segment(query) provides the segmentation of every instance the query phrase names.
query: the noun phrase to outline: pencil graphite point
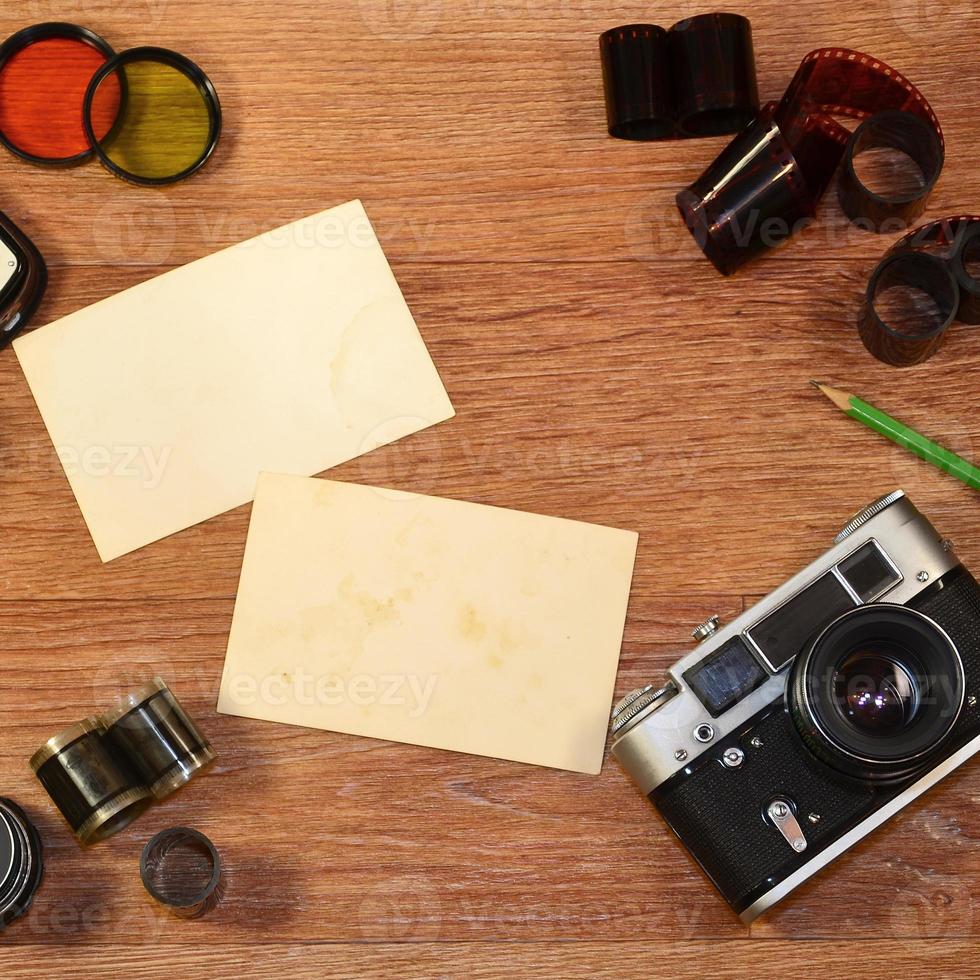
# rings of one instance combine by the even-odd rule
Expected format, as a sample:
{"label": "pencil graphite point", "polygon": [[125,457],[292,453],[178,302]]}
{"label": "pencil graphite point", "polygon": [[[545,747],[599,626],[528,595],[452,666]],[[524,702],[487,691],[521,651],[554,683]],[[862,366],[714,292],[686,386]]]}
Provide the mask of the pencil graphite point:
{"label": "pencil graphite point", "polygon": [[809,382],[812,386],[819,390],[822,390],[824,386],[822,382],[811,379]]}

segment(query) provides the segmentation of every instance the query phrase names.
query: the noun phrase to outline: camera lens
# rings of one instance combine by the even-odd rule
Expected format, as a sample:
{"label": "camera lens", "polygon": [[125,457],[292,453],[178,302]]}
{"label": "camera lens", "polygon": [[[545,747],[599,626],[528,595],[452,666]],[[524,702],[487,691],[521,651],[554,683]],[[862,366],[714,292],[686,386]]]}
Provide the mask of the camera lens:
{"label": "camera lens", "polygon": [[906,729],[916,717],[919,701],[919,689],[914,675],[897,659],[892,657],[887,649],[862,649],[849,654],[836,670],[833,683],[837,706],[844,718],[861,731],[883,737],[891,736]]}
{"label": "camera lens", "polygon": [[845,774],[866,781],[896,781],[906,778],[925,766],[954,727],[965,700],[964,670],[960,656],[950,638],[934,621],[907,607],[889,604],[872,604],[852,610],[829,625],[796,659],[788,684],[789,711],[806,745],[818,759]]}

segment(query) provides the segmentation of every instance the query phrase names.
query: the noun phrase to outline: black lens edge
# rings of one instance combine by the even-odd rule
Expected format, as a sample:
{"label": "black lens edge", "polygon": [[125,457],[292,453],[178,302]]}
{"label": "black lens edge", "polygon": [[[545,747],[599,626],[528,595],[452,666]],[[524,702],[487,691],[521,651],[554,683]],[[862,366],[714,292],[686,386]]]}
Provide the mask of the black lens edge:
{"label": "black lens edge", "polygon": [[11,872],[16,875],[15,883],[5,882],[0,884],[11,885],[10,890],[3,898],[3,903],[0,907],[0,931],[14,922],[29,910],[43,878],[43,848],[40,836],[36,828],[20,807],[10,799],[0,798],[0,818],[18,839],[19,849],[19,866]]}
{"label": "black lens edge", "polygon": [[[141,186],[164,186],[178,182],[194,174],[204,166],[213,154],[221,135],[222,125],[222,110],[215,87],[203,70],[187,57],[168,49],[150,46],[127,49],[111,58],[93,75],[84,97],[82,119],[84,131],[94,154],[108,171],[130,183]],[[91,121],[92,104],[99,87],[108,76],[129,64],[138,61],[155,61],[177,69],[196,85],[209,110],[210,124],[208,139],[204,149],[195,162],[177,174],[161,178],[150,178],[131,173],[113,162],[102,148],[101,141],[96,138]],[[121,75],[120,82],[125,91],[125,75]],[[117,119],[117,126],[123,117],[122,109]],[[103,139],[111,138],[116,126]]]}
{"label": "black lens edge", "polygon": [[[862,606],[850,611],[829,624],[796,660],[788,679],[787,698],[790,715],[805,745],[817,759],[846,776],[873,783],[894,782],[907,778],[927,765],[940,749],[953,729],[965,702],[965,673],[959,652],[945,631],[929,617],[901,605],[883,603]],[[953,682],[948,691],[937,691],[937,698],[949,693],[948,699],[929,707],[911,727],[893,739],[880,739],[878,745],[901,745],[903,738],[908,747],[906,751],[872,752],[875,736],[860,737],[847,724],[831,702],[823,681],[830,677],[842,657],[848,652],[846,646],[836,645],[842,636],[846,640],[855,622],[860,626],[863,620],[880,623],[882,629],[914,625],[920,638],[927,633],[934,645],[919,657],[926,674],[951,677]],[[928,735],[928,744],[924,744],[924,735]]]}
{"label": "black lens edge", "polygon": [[[24,28],[7,38],[0,46],[0,71],[13,56],[33,44],[43,40],[58,38],[80,41],[87,44],[105,56],[108,61],[115,57],[115,51],[102,37],[87,28],[67,22],[46,22]],[[69,157],[59,158],[40,157],[29,153],[12,143],[0,128],[0,144],[16,156],[35,165],[58,167],[71,167],[90,160],[94,154],[91,149]]]}

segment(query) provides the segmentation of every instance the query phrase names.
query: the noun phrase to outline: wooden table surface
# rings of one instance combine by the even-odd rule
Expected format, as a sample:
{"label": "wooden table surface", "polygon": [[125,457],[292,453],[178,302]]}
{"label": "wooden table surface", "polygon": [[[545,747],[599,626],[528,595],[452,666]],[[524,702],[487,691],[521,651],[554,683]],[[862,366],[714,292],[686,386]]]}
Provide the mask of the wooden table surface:
{"label": "wooden table surface", "polygon": [[[967,456],[980,457],[976,377],[980,339],[961,329],[929,364],[901,372],[874,361],[853,328],[860,294],[872,266],[892,240],[852,229],[828,193],[815,228],[728,280],[716,275],[679,222],[672,199],[716,155],[726,138],[637,145],[606,138],[597,45],[602,29],[650,17],[667,26],[700,8],[586,0],[133,0],[21,0],[3,5],[3,34],[42,20],[75,20],[123,48],[151,42],[187,53],[210,73],[225,106],[225,135],[212,162],[192,180],[160,191],[129,187],[92,164],[70,171],[40,170],[0,153],[0,206],[32,235],[50,263],[50,289],[35,322],[41,325],[166,269],[355,196],[364,200],[459,417],[331,472],[330,476],[637,529],[640,545],[617,693],[656,679],[690,644],[690,628],[716,611],[727,619],[823,552],[851,512],[899,485],[980,570],[977,495],[841,417],[805,384],[811,376],[850,387]],[[750,928],[742,927],[612,758],[596,778],[217,715],[214,709],[249,515],[245,507],[102,567],[12,352],[0,356],[0,790],[20,802],[42,829],[47,874],[32,911],[0,938],[0,976],[261,977],[348,975],[573,976],[977,976],[980,885],[980,769],[968,765]],[[830,43],[868,51],[905,72],[931,100],[946,130],[948,161],[927,215],[980,211],[976,0],[762,3],[735,9],[752,16],[762,97],[778,98],[805,52]],[[221,754],[212,771],[105,844],[81,851],[28,768],[26,759],[46,738],[156,672],[168,678]],[[153,832],[180,823],[211,835],[228,863],[228,895],[208,918],[190,923],[168,918],[145,895],[138,877],[139,850]]]}

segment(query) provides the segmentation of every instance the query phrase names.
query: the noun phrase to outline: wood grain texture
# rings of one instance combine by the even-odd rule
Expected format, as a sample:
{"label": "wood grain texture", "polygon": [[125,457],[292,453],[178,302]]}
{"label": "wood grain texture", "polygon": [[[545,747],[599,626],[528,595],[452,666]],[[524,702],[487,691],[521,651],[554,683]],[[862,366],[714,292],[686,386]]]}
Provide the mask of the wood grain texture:
{"label": "wood grain texture", "polygon": [[[716,275],[678,223],[672,195],[705,167],[725,138],[651,146],[606,139],[596,39],[604,28],[650,16],[666,26],[701,9],[688,1],[649,9],[595,0],[133,0],[19,0],[3,6],[2,33],[42,20],[77,20],[121,49],[149,42],[185,52],[209,71],[224,102],[226,133],[214,160],[190,182],[160,191],[128,187],[93,164],[69,171],[40,170],[0,155],[3,208],[31,234],[49,259],[52,283],[36,323],[44,323],[178,264],[353,197],[363,199],[459,414],[455,420],[331,471],[331,476],[633,528],[642,535],[617,691],[657,678],[689,645],[689,628],[715,611],[728,619],[823,551],[848,515],[879,493],[901,486],[980,570],[976,495],[845,419],[805,384],[811,376],[849,388],[971,459],[980,459],[976,372],[980,339],[961,329],[928,365],[897,372],[865,354],[853,325],[868,272],[891,240],[852,230],[829,194],[814,228],[727,281]],[[754,976],[758,975],[973,976],[980,920],[980,833],[977,768],[968,765],[748,930],[740,925],[612,759],[599,779],[215,715],[214,707],[249,515],[246,507],[101,567],[12,353],[0,356],[0,794],[18,799],[38,822],[47,846],[47,876],[32,913],[0,937],[0,976],[15,977],[417,976]],[[752,16],[762,96],[778,97],[805,52],[831,42],[871,52],[904,71],[929,97],[945,128],[949,158],[927,214],[980,211],[976,2],[759,3],[735,9]],[[25,758],[51,734],[153,673],[163,673],[213,740],[221,758],[208,774],[107,843],[81,852],[30,773]],[[193,825],[213,838],[229,865],[226,900],[201,922],[174,921],[150,902],[138,880],[139,848],[157,829]]]}

